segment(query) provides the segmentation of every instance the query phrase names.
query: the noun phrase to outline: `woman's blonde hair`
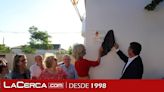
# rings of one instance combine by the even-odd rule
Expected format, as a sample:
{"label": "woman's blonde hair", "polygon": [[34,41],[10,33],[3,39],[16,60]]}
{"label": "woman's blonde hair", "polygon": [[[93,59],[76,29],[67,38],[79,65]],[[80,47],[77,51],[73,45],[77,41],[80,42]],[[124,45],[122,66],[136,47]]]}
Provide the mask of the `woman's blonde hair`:
{"label": "woman's blonde hair", "polygon": [[54,65],[52,64],[53,62],[51,61],[55,60],[57,63],[57,59],[53,56],[48,56],[47,58],[46,56],[45,63],[44,61],[46,68],[50,68]]}
{"label": "woman's blonde hair", "polygon": [[83,57],[86,53],[85,46],[82,44],[75,44],[73,47],[72,56],[77,60],[78,60]]}

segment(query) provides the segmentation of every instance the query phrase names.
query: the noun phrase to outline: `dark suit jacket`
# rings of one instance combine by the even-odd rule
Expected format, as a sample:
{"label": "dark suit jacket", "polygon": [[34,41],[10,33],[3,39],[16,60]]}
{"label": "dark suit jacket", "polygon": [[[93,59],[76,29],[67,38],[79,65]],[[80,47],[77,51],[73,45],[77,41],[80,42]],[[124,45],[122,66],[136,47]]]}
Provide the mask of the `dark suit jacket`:
{"label": "dark suit jacket", "polygon": [[[142,79],[143,71],[143,65],[142,60],[140,56],[139,56],[133,60],[126,69],[122,75],[121,79]],[[122,60],[126,63],[128,62],[128,58],[123,52],[119,50],[117,53]]]}

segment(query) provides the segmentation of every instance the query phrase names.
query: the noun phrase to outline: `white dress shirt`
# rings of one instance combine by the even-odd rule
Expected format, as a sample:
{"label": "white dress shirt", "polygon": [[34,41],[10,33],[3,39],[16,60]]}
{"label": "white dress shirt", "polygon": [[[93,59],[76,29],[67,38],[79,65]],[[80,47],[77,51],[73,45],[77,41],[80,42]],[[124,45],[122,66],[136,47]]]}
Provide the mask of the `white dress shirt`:
{"label": "white dress shirt", "polygon": [[31,77],[33,77],[34,76],[38,78],[40,75],[42,71],[40,67],[35,63],[36,64],[33,64],[30,68]]}
{"label": "white dress shirt", "polygon": [[[132,61],[138,57],[138,55],[135,56],[131,58],[128,58],[128,61],[125,66],[122,73],[123,74],[128,66],[130,65]],[[116,49],[116,52],[120,51],[118,50],[120,49]]]}
{"label": "white dress shirt", "polygon": [[138,55],[135,56],[131,58],[128,58],[128,61],[125,66],[122,73],[123,74],[128,66],[129,66],[134,59],[138,57]]}

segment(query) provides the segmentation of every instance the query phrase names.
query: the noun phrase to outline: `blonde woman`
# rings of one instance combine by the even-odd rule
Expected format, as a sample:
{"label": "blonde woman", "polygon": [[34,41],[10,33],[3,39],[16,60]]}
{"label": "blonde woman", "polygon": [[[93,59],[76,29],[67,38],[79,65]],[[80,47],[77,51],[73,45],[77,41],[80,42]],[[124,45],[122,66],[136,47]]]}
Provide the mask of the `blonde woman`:
{"label": "blonde woman", "polygon": [[46,69],[42,71],[41,75],[40,75],[39,79],[66,79],[67,75],[66,74],[61,68],[57,66],[57,60],[54,56],[50,56],[46,58],[45,63]]}
{"label": "blonde woman", "polygon": [[79,77],[79,79],[89,79],[89,74],[88,74],[90,67],[94,67],[99,65],[100,64],[100,60],[101,54],[103,50],[104,49],[100,48],[99,53],[99,55],[96,61],[91,61],[83,58],[86,53],[86,50],[84,45],[82,44],[76,44],[75,46],[74,44],[73,51],[73,57],[74,57],[76,61],[75,64],[75,68]]}

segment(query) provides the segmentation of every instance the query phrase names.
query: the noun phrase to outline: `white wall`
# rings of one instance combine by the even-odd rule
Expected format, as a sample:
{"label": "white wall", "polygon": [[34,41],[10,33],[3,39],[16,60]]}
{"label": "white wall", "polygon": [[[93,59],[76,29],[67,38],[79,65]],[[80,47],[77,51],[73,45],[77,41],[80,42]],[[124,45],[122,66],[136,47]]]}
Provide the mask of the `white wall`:
{"label": "white wall", "polygon": [[[119,44],[121,49],[126,53],[130,42],[135,41],[139,42],[142,44],[143,48],[141,55],[144,65],[144,75],[143,77],[147,79],[158,78],[164,77],[164,23],[164,2],[160,4],[155,11],[149,12],[145,10],[144,11],[145,4],[146,5],[152,0],[86,0],[86,22],[85,43],[87,49],[87,53],[86,58],[93,60],[97,59],[96,58],[98,49],[101,43],[101,41],[96,41],[99,39],[95,39],[95,32],[100,30],[100,34],[103,35],[110,29],[114,29],[116,39]],[[101,78],[110,79],[117,79],[121,76],[121,72],[124,64],[118,57],[115,52],[115,50],[112,50],[108,55],[102,58],[102,61],[100,66],[91,69],[90,72],[91,78],[96,79],[103,79]]]}

